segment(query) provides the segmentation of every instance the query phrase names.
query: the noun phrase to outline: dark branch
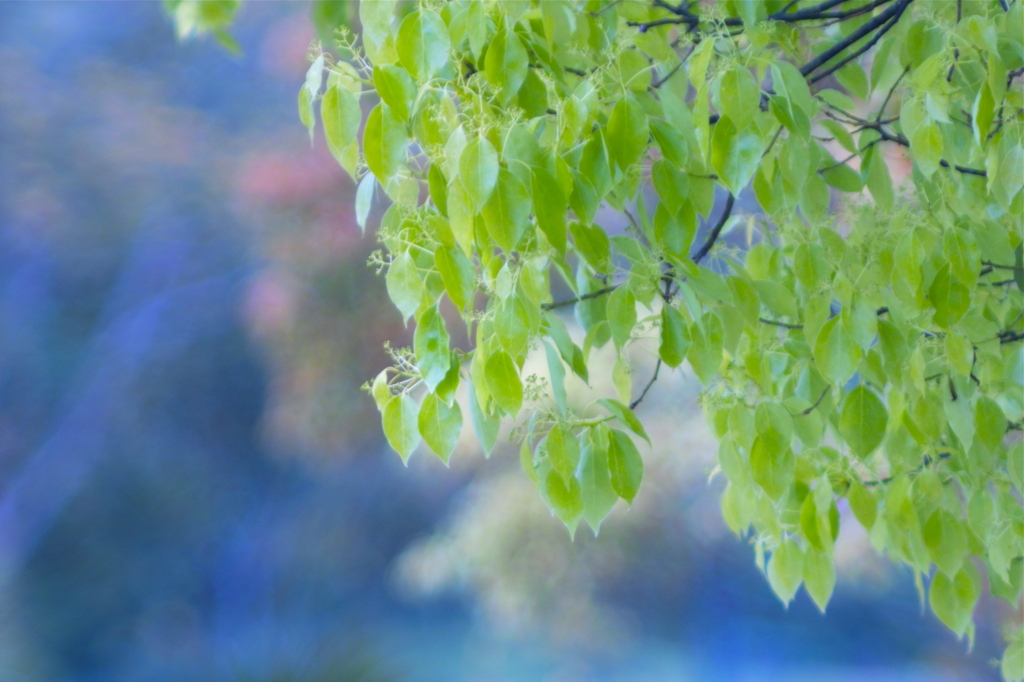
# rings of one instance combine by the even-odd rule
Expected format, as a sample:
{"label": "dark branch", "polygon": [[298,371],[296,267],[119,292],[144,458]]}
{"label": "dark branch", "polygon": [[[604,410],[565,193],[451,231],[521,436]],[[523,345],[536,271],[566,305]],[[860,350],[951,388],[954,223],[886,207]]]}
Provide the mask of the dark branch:
{"label": "dark branch", "polygon": [[[941,453],[933,460],[930,456],[925,456],[921,465],[906,473],[918,473],[925,469],[934,461],[947,459],[952,455],[949,453]],[[873,486],[890,483],[896,476],[889,476],[881,479],[869,481],[862,481],[862,484],[866,486]]]}
{"label": "dark branch", "polygon": [[692,258],[692,260],[695,264],[700,262],[711,250],[718,238],[733,209],[735,198],[730,191],[723,212],[718,222],[711,230],[707,239],[704,244]]}
{"label": "dark branch", "polygon": [[598,297],[609,293],[615,290],[620,285],[613,285],[581,295],[577,297],[544,303],[541,306],[542,310],[548,311],[567,306],[586,300]]}
{"label": "dark branch", "polygon": [[828,393],[830,392],[831,388],[830,386],[826,386],[826,387],[821,394],[814,404],[800,413],[801,416],[809,415],[812,411],[818,407]]}
{"label": "dark branch", "polygon": [[803,329],[803,324],[793,324],[765,318],[761,317],[759,321],[765,324],[784,328],[789,329]]}
{"label": "dark branch", "polygon": [[637,399],[631,402],[629,406],[631,410],[636,408],[643,400],[653,384],[657,380],[662,364],[662,360],[659,358],[656,364],[653,375]]}
{"label": "dark branch", "polygon": [[807,76],[817,69],[824,65],[875,30],[883,27],[894,18],[898,21],[899,18],[913,0],[899,0],[899,2],[870,20],[842,40],[838,42],[820,55],[800,68],[801,75]]}

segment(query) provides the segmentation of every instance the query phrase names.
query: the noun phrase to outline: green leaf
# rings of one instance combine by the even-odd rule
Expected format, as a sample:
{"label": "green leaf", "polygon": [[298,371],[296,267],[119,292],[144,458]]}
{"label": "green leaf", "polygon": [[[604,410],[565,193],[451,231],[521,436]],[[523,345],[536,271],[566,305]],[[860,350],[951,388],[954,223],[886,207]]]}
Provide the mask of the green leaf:
{"label": "green leaf", "polygon": [[840,421],[840,433],[852,452],[863,460],[881,444],[885,436],[888,419],[886,408],[876,394],[864,385],[860,385],[849,394],[845,401]]}
{"label": "green leaf", "polygon": [[445,287],[452,301],[459,310],[465,310],[473,301],[475,290],[475,270],[472,263],[459,249],[440,245],[435,252],[435,262]]}
{"label": "green leaf", "polygon": [[364,234],[365,228],[373,202],[374,193],[376,185],[376,178],[371,172],[367,172],[363,177],[357,188],[355,203],[355,208],[357,223]]}
{"label": "green leaf", "polygon": [[769,561],[767,571],[769,582],[773,590],[787,608],[800,585],[803,578],[803,566],[804,558],[803,553],[799,546],[792,540],[784,540],[773,552]]}
{"label": "green leaf", "polygon": [[349,9],[349,0],[315,0],[311,12],[312,21],[321,40],[328,42],[333,39],[335,30],[348,24]]}
{"label": "green leaf", "polygon": [[423,285],[419,277],[415,262],[408,252],[404,252],[392,261],[386,276],[387,291],[392,301],[402,314],[404,322],[419,309],[422,296]]}
{"label": "green leaf", "polygon": [[942,135],[935,124],[922,125],[913,131],[910,140],[911,150],[918,167],[926,177],[930,176],[938,169],[943,153],[943,140]]}
{"label": "green leaf", "polygon": [[1024,639],[1019,637],[1011,642],[1004,653],[1001,662],[1001,673],[1004,679],[1008,682],[1020,682],[1024,677]]}
{"label": "green leaf", "polygon": [[819,370],[826,379],[835,386],[843,386],[853,375],[856,371],[861,358],[861,350],[846,333],[841,323],[840,317],[836,316],[825,323],[818,335],[814,347],[814,358]]}
{"label": "green leaf", "polygon": [[970,625],[974,607],[980,594],[980,581],[976,570],[972,564],[968,563],[952,579],[942,572],[935,573],[929,591],[929,601],[934,614],[955,633],[962,637]]}
{"label": "green leaf", "polygon": [[412,107],[417,95],[417,88],[412,78],[407,71],[398,65],[386,64],[374,66],[373,73],[374,86],[383,101],[387,104],[398,119],[404,122],[408,121]]}
{"label": "green leaf", "polygon": [[499,171],[498,158],[497,153],[490,141],[483,137],[477,137],[470,141],[463,150],[459,159],[459,177],[468,197],[477,211],[481,209],[490,197],[497,183]]}
{"label": "green leaf", "polygon": [[445,326],[443,318],[436,305],[424,310],[418,319],[416,329],[414,333],[414,350],[416,357],[417,366],[425,382],[432,392],[448,373],[451,365],[451,359],[449,345],[449,335]]}
{"label": "green leaf", "polygon": [[553,427],[544,440],[545,449],[552,467],[563,478],[567,480],[574,476],[580,457],[580,446],[575,434],[566,426],[560,424]]}
{"label": "green leaf", "polygon": [[520,242],[526,230],[531,208],[531,199],[528,189],[515,173],[503,168],[498,173],[496,186],[483,208],[484,222],[491,237],[500,248],[507,253],[512,252]]}
{"label": "green leaf", "polygon": [[609,439],[608,462],[611,484],[616,493],[631,506],[641,484],[644,470],[642,459],[637,449],[628,435],[621,431],[611,429],[609,433]]}
{"label": "green leaf", "polygon": [[712,164],[721,181],[734,195],[738,195],[749,182],[760,161],[764,146],[760,136],[755,129],[749,126],[739,129],[728,116],[723,116],[715,125],[711,148],[711,158]]}
{"label": "green leaf", "polygon": [[383,410],[383,430],[390,445],[402,458],[407,464],[410,455],[420,442],[420,436],[417,422],[419,407],[415,401],[406,394],[392,397]]}
{"label": "green leaf", "polygon": [[1002,442],[1007,430],[1007,420],[1003,411],[995,401],[987,396],[981,396],[975,406],[975,417],[976,433],[980,441],[991,451],[995,451]]}
{"label": "green leaf", "polygon": [[433,393],[426,395],[420,407],[418,417],[418,428],[423,440],[440,458],[447,466],[451,454],[460,435],[462,426],[462,414],[458,403],[454,402],[450,405]]}
{"label": "green leaf", "polygon": [[722,114],[728,116],[737,128],[742,129],[750,124],[758,110],[761,92],[759,86],[747,68],[735,67],[725,73],[720,83],[720,97],[723,108]]}
{"label": "green leaf", "polygon": [[786,440],[776,431],[770,429],[756,436],[750,451],[750,463],[752,479],[773,499],[777,500],[787,491],[793,480],[795,468],[795,458]]}
{"label": "green leaf", "polygon": [[513,417],[518,413],[521,407],[523,398],[523,389],[518,370],[511,357],[503,351],[497,351],[488,358],[485,365],[485,377],[488,390],[498,407],[505,413]]}
{"label": "green leaf", "polygon": [[934,321],[940,326],[947,329],[953,326],[967,311],[970,305],[970,291],[958,281],[951,276],[949,264],[944,264],[937,272],[927,294],[928,299],[935,310]]}
{"label": "green leaf", "polygon": [[312,105],[314,96],[304,84],[300,90],[298,97],[298,109],[300,120],[307,129],[309,133],[310,141],[312,146],[314,140],[315,130],[315,116]]}
{"label": "green leaf", "polygon": [[612,485],[609,467],[607,443],[608,438],[606,433],[603,438],[588,438],[581,449],[579,465],[576,474],[579,481],[583,506],[583,517],[597,535],[603,521],[613,508],[619,497]]}
{"label": "green leaf", "polygon": [[400,62],[414,78],[420,81],[429,79],[447,63],[450,41],[446,25],[439,15],[429,9],[421,12],[414,11],[407,15],[403,21],[398,32],[396,46]]}
{"label": "green leaf", "polygon": [[362,28],[362,35],[365,51],[370,60],[374,62],[378,62],[378,54],[386,41],[390,36],[390,28],[394,15],[396,3],[394,0],[371,0],[364,2],[359,2],[359,17]]}
{"label": "green leaf", "polygon": [[804,555],[803,566],[803,581],[807,591],[821,612],[824,613],[835,587],[836,577],[834,562],[831,556],[824,552],[813,549],[809,549]]}
{"label": "green leaf", "polygon": [[625,286],[620,286],[608,296],[607,305],[607,314],[606,318],[610,326],[612,337],[617,347],[621,348],[630,340],[633,329],[636,325],[637,319],[635,298],[631,290]]}
{"label": "green leaf", "polygon": [[552,469],[545,478],[544,485],[545,497],[551,509],[566,526],[572,534],[584,510],[579,482],[573,477],[565,479]]}
{"label": "green leaf", "polygon": [[603,398],[596,401],[634,433],[642,438],[650,445],[651,442],[642,424],[633,411],[620,401],[608,398]]}
{"label": "green leaf", "polygon": [[857,481],[852,481],[846,495],[847,499],[854,514],[863,527],[869,531],[873,528],[877,514],[877,502],[874,496],[867,488]]}
{"label": "green leaf", "polygon": [[629,96],[617,102],[609,117],[607,131],[608,150],[611,163],[618,168],[626,169],[638,160],[647,148],[649,137],[649,119],[638,103]]}
{"label": "green leaf", "polygon": [[468,386],[470,413],[474,429],[486,457],[490,455],[496,443],[500,428],[500,418],[486,414],[479,403],[473,381],[468,381]]}
{"label": "green leaf", "polygon": [[929,518],[923,528],[923,538],[933,562],[950,577],[955,577],[963,563],[967,549],[967,536],[960,521],[947,512],[943,511],[936,511]]}
{"label": "green leaf", "polygon": [[528,54],[521,41],[514,31],[501,28],[488,47],[485,59],[484,74],[488,81],[497,88],[500,104],[506,104],[517,94],[527,75],[529,60]]}
{"label": "green leaf", "polygon": [[355,139],[361,119],[361,111],[358,100],[354,94],[346,88],[335,85],[329,88],[324,96],[321,107],[321,112],[326,140],[333,155],[340,161],[343,149],[349,145]]}
{"label": "green leaf", "polygon": [[363,136],[364,153],[367,165],[377,178],[386,184],[398,171],[405,157],[408,140],[404,125],[383,101],[375,107],[368,116]]}
{"label": "green leaf", "polygon": [[314,99],[321,89],[323,79],[323,74],[325,63],[325,58],[321,53],[312,63],[306,72],[304,85]]}
{"label": "green leaf", "polygon": [[552,175],[542,168],[534,168],[532,183],[533,204],[538,225],[545,235],[550,243],[559,253],[564,254],[566,249],[566,214],[569,204],[568,200],[559,184]]}
{"label": "green leaf", "polygon": [[679,366],[685,358],[690,345],[690,337],[689,328],[682,314],[673,306],[667,304],[662,307],[661,316],[661,341],[659,349],[659,353],[663,362],[673,368]]}

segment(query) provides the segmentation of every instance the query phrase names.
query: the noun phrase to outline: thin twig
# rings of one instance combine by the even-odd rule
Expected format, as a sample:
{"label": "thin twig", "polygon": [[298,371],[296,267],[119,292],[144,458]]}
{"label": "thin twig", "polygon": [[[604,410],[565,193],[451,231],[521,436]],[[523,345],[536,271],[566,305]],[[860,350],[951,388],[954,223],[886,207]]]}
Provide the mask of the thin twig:
{"label": "thin twig", "polygon": [[636,408],[643,400],[653,384],[657,380],[662,363],[662,360],[659,358],[656,364],[653,375],[637,399],[636,399],[629,404],[629,408],[632,410]]}
{"label": "thin twig", "polygon": [[759,321],[765,324],[784,328],[789,329],[803,329],[803,324],[792,324],[766,318],[758,317]]}
{"label": "thin twig", "polygon": [[723,212],[717,224],[712,228],[707,239],[703,245],[692,258],[693,263],[698,263],[708,254],[718,238],[733,209],[735,198],[730,191]]}
{"label": "thin twig", "polygon": [[899,2],[867,22],[848,36],[800,68],[801,75],[807,76],[862,39],[872,32],[888,23],[894,17],[898,18],[913,0],[899,0]]}
{"label": "thin twig", "polygon": [[575,297],[541,304],[542,310],[548,311],[567,306],[586,300],[598,297],[609,293],[615,290],[620,285],[612,285]]}
{"label": "thin twig", "polygon": [[831,390],[831,386],[826,386],[826,387],[821,394],[814,404],[800,413],[801,416],[805,416],[810,414],[813,410],[817,408],[825,397]]}

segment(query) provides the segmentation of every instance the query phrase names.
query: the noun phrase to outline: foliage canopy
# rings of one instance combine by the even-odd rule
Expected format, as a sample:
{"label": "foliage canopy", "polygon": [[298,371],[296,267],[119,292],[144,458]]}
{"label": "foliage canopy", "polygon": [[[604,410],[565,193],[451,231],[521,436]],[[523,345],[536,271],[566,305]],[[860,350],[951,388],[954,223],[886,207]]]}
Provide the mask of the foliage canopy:
{"label": "foliage canopy", "polygon": [[[773,590],[787,604],[801,584],[823,610],[833,591],[840,504],[847,504],[878,550],[911,568],[934,613],[959,636],[973,636],[972,612],[984,588],[1019,608],[1024,570],[1024,298],[1021,222],[1024,211],[1024,4],[1019,0],[420,0],[366,0],[358,5],[359,39],[341,30],[335,55],[316,48],[298,100],[301,120],[315,136],[317,100],[328,148],[358,183],[355,213],[364,227],[375,193],[391,199],[379,229],[388,292],[404,318],[415,320],[414,344],[370,384],[389,444],[406,460],[422,441],[446,463],[467,420],[487,453],[495,446],[501,422],[517,422],[524,471],[571,533],[582,519],[596,530],[620,497],[629,504],[640,491],[647,434],[635,411],[663,368],[687,365],[704,386],[702,405],[719,444],[719,470],[727,480],[721,511],[733,532],[750,535]],[[610,344],[616,349],[615,392],[581,408],[566,397],[566,376],[590,377],[590,350]],[[212,29],[222,40],[238,2],[169,1],[182,34]],[[1006,679],[1024,675],[1024,640],[1018,625],[1001,664]],[[651,377],[633,377],[628,350],[635,345],[657,348],[657,365]],[[329,29],[345,19],[344,4],[320,2],[314,12]],[[462,323],[473,348],[451,348],[452,330]],[[574,339],[560,313],[571,308],[585,337]],[[528,355],[547,363],[545,377],[523,371]],[[745,227],[747,239],[727,238],[735,227]]]}

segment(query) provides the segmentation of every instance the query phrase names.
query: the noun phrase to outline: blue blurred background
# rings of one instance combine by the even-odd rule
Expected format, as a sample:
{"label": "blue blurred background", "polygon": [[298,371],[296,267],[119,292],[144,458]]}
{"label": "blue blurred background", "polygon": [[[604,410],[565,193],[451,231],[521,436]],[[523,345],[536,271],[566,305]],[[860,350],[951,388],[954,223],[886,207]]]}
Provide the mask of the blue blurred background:
{"label": "blue blurred background", "polygon": [[[386,364],[381,342],[408,338],[367,258],[376,243],[353,223],[353,187],[318,141],[313,151],[293,109],[313,31],[305,2],[247,2],[234,31],[244,54],[234,58],[210,41],[176,44],[172,26],[156,2],[4,2],[0,4],[0,681],[298,680],[996,680],[991,661],[1001,650],[996,606],[982,602],[973,652],[922,610],[910,574],[880,561],[852,522],[842,529],[838,591],[824,617],[803,593],[785,610],[755,565],[751,545],[729,534],[716,507],[721,481],[707,481],[713,447],[695,407],[696,389],[684,374],[655,387],[662,397],[645,408],[664,452],[653,453],[641,504],[616,511],[597,540],[580,530],[574,543],[542,506],[507,447],[485,462],[467,440],[449,470],[420,452],[406,469],[382,440],[373,402],[358,387]],[[658,401],[676,411],[659,415]]]}

